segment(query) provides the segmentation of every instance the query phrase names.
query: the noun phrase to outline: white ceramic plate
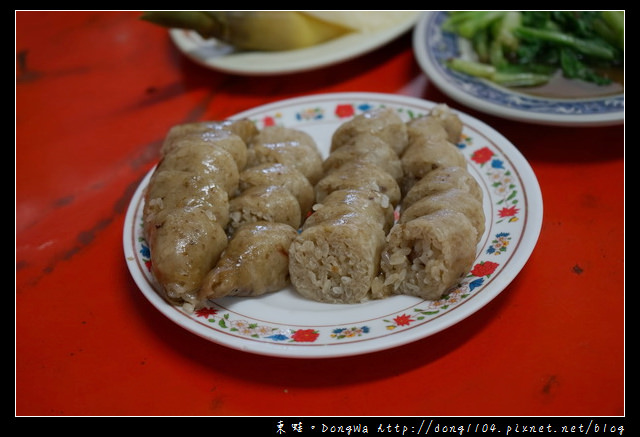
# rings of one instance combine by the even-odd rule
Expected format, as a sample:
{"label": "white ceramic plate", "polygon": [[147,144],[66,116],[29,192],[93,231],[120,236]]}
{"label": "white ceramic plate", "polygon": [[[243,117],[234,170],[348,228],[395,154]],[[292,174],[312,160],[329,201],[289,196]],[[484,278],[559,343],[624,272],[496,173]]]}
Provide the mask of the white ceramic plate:
{"label": "white ceramic plate", "polygon": [[414,53],[420,66],[437,87],[452,98],[463,104],[480,111],[508,119],[539,124],[566,126],[604,126],[624,123],[624,93],[617,95],[580,99],[553,99],[528,95],[492,83],[484,79],[476,78],[450,70],[445,65],[446,60],[453,57],[472,58],[473,51],[465,41],[454,34],[442,31],[441,27],[447,15],[446,11],[425,12],[416,25],[413,34]]}
{"label": "white ceramic plate", "polygon": [[421,15],[417,12],[413,14],[407,14],[407,18],[395,26],[375,32],[365,33],[353,33],[318,45],[303,49],[279,52],[236,52],[233,47],[214,39],[204,39],[195,32],[186,30],[170,29],[170,37],[178,48],[189,58],[199,64],[215,70],[242,75],[274,75],[301,72],[328,66],[351,59],[369,52],[391,41],[410,29]]}
{"label": "white ceramic plate", "polygon": [[[327,304],[310,301],[302,297],[292,288],[255,298],[228,297],[214,301],[212,309],[190,314],[164,300],[156,290],[157,284],[149,269],[149,250],[142,234],[143,194],[152,172],[144,178],[132,199],[126,217],[123,240],[126,260],[134,280],[151,304],[178,325],[213,342],[236,349],[264,355],[303,358],[335,357],[362,354],[394,347],[427,337],[464,319],[479,310],[500,293],[521,270],[536,245],[542,222],[542,198],[537,180],[529,164],[510,142],[487,125],[463,113],[459,113],[464,125],[463,134],[458,146],[468,159],[469,169],[481,184],[484,194],[484,207],[487,220],[485,234],[478,246],[478,253],[472,270],[458,287],[441,300],[429,301],[407,296],[396,296],[383,300],[351,305]],[[329,150],[331,135],[338,126],[355,115],[374,107],[393,107],[405,120],[425,114],[433,107],[435,103],[419,99],[394,95],[363,93],[339,93],[314,95],[269,104],[238,114],[232,118],[250,118],[260,128],[273,124],[299,129],[312,135],[326,158]]]}

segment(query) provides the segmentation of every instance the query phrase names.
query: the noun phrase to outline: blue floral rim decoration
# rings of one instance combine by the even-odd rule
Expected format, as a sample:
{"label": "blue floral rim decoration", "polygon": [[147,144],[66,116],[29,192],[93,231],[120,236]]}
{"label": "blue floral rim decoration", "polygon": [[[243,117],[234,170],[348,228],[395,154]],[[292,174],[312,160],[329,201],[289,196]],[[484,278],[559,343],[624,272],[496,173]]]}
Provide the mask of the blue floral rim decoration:
{"label": "blue floral rim decoration", "polygon": [[612,114],[624,111],[624,94],[601,97],[590,99],[557,99],[539,98],[518,93],[512,91],[478,78],[474,78],[448,69],[445,65],[447,59],[460,56],[459,44],[457,35],[442,30],[442,25],[447,17],[447,12],[442,11],[429,15],[425,35],[421,36],[426,40],[427,53],[432,63],[445,80],[460,91],[489,103],[513,109],[543,114],[569,115],[589,115]]}

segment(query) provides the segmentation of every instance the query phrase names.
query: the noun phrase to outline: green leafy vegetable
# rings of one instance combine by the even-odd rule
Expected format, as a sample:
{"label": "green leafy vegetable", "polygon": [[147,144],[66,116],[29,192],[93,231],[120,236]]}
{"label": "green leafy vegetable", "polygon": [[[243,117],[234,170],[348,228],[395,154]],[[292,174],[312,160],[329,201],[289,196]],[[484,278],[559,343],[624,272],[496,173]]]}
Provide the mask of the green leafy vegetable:
{"label": "green leafy vegetable", "polygon": [[535,86],[547,83],[557,70],[561,70],[565,78],[577,79],[602,85],[611,83],[611,79],[603,74],[604,69],[624,66],[624,11],[450,11],[442,28],[470,41],[478,60],[449,59],[447,63],[449,68],[467,74],[488,79],[505,86]]}

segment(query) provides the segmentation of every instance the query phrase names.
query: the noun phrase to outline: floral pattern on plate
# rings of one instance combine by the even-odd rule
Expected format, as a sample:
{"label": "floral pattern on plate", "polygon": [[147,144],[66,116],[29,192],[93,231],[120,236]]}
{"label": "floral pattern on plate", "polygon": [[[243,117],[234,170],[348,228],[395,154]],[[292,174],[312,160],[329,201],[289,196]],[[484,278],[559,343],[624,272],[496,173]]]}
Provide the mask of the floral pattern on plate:
{"label": "floral pattern on plate", "polygon": [[578,99],[553,99],[524,94],[495,84],[483,79],[469,76],[447,68],[446,61],[454,57],[471,57],[472,49],[454,33],[443,31],[442,26],[447,17],[447,11],[424,12],[413,34],[414,51],[419,64],[425,72],[436,85],[451,97],[478,110],[509,119],[543,124],[572,126],[587,125],[606,125],[623,123],[624,117],[624,93],[608,96]]}
{"label": "floral pattern on plate", "polygon": [[[295,297],[295,290],[275,292],[264,298],[227,298],[211,302],[210,308],[190,313],[172,305],[160,298],[151,270],[149,251],[142,234],[143,191],[150,175],[143,181],[130,206],[129,241],[125,231],[125,246],[131,245],[135,252],[130,269],[141,289],[154,305],[178,324],[214,342],[251,352],[288,357],[319,357],[349,355],[374,351],[428,336],[466,317],[497,295],[521,267],[533,248],[540,228],[541,216],[531,213],[530,207],[541,208],[541,199],[537,182],[526,162],[507,140],[478,121],[460,113],[464,128],[458,147],[468,159],[468,167],[483,189],[485,214],[487,218],[486,232],[478,247],[478,255],[469,273],[458,285],[436,302],[401,296],[361,304],[333,307]],[[328,154],[331,133],[343,122],[370,109],[383,106],[394,108],[405,121],[426,114],[435,104],[418,99],[369,93],[320,95],[280,102],[240,114],[237,118],[251,118],[259,128],[276,124],[306,131],[312,135],[323,153]],[[501,275],[508,279],[498,285],[494,280]],[[310,346],[336,346],[318,349]]]}

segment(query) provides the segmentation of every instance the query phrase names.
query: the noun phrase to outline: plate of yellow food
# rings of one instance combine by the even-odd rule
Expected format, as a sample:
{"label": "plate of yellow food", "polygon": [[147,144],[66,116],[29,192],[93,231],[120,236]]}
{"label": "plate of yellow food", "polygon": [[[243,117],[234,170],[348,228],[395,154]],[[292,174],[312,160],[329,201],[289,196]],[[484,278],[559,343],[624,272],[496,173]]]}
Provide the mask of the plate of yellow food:
{"label": "plate of yellow food", "polygon": [[564,126],[601,126],[622,124],[624,120],[624,11],[432,11],[424,13],[414,28],[413,41],[416,59],[430,80],[446,94],[460,103],[479,111],[504,118],[529,123]]}
{"label": "plate of yellow food", "polygon": [[272,75],[302,72],[336,64],[367,53],[391,41],[413,28],[419,16],[419,11],[150,11],[141,16],[145,20],[168,28],[172,40],[178,49],[194,62],[217,71],[242,75]]}
{"label": "plate of yellow food", "polygon": [[534,172],[515,146],[488,125],[445,104],[396,95],[373,93],[333,93],[306,96],[267,104],[219,121],[201,121],[168,127],[158,164],[144,177],[130,202],[123,231],[124,256],[134,280],[151,305],[179,326],[214,343],[250,353],[293,358],[319,358],[358,355],[404,345],[440,332],[477,312],[503,291],[525,265],[535,247],[541,227],[543,210],[541,192]]}

